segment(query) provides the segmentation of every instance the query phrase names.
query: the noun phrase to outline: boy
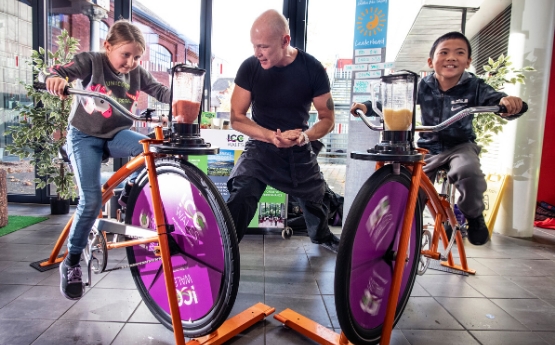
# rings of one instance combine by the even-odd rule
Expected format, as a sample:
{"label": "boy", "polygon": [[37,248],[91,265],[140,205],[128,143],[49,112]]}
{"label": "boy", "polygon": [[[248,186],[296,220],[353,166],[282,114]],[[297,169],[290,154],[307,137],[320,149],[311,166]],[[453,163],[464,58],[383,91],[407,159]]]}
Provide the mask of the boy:
{"label": "boy", "polygon": [[[470,43],[464,35],[458,32],[450,32],[438,38],[431,47],[427,65],[435,71],[421,80],[419,84],[417,100],[421,108],[423,126],[436,125],[451,117],[461,110],[473,106],[505,105],[507,112],[499,115],[510,121],[521,116],[522,101],[519,97],[509,96],[495,90],[473,74],[465,71],[469,67],[472,60]],[[481,170],[479,158],[480,148],[475,142],[476,137],[472,124],[473,116],[467,116],[453,125],[437,133],[421,133],[417,143],[419,147],[429,150],[430,154],[425,160],[424,172],[433,180],[439,167],[448,164],[450,168],[448,175],[450,182],[454,184],[460,193],[457,205],[468,221],[468,240],[474,245],[482,245],[488,242],[489,234],[483,215],[484,208],[483,195],[487,187],[484,175]],[[355,114],[357,108],[366,113],[371,109],[371,101],[360,104],[356,103],[351,106],[351,113]]]}

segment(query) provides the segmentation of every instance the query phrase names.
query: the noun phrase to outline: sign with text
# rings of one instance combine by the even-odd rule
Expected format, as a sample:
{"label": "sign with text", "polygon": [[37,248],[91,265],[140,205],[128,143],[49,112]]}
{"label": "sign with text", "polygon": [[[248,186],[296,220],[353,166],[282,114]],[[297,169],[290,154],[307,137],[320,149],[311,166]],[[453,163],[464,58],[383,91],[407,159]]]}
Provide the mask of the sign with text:
{"label": "sign with text", "polygon": [[[355,25],[354,46],[355,52],[358,50],[372,48],[381,48],[386,46],[388,9],[388,0],[357,0],[356,9]],[[371,54],[363,54],[367,56]]]}
{"label": "sign with text", "polygon": [[[229,197],[229,193],[227,187],[227,182],[232,169],[240,156],[249,137],[239,132],[232,130],[201,129],[200,132],[202,138],[213,147],[220,147],[220,153],[215,155],[189,156],[189,162],[197,167],[202,171],[207,174],[222,196],[225,202]],[[284,228],[285,224],[287,204],[287,194],[268,186],[259,202],[259,206],[254,217],[249,225],[250,228]]]}

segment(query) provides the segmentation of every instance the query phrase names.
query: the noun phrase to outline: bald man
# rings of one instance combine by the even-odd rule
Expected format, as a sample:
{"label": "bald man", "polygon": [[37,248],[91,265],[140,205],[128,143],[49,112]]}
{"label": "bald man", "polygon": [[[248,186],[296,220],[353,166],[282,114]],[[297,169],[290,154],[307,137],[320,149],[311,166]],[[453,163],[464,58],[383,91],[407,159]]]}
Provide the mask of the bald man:
{"label": "bald man", "polygon": [[[324,66],[312,56],[290,45],[291,38],[285,17],[273,9],[261,14],[253,23],[250,33],[254,54],[243,62],[236,75],[235,86],[231,99],[231,124],[234,129],[249,136],[245,149],[231,173],[228,183],[230,197],[227,203],[235,223],[239,242],[244,235],[250,222],[254,216],[260,199],[267,184],[297,199],[301,205],[311,240],[336,253],[339,239],[331,233],[328,224],[328,207],[324,204],[325,183],[310,142],[321,138],[334,128],[334,105],[330,91],[330,84]],[[311,104],[316,108],[319,121],[309,128],[308,123]],[[246,115],[250,106],[252,117]]]}

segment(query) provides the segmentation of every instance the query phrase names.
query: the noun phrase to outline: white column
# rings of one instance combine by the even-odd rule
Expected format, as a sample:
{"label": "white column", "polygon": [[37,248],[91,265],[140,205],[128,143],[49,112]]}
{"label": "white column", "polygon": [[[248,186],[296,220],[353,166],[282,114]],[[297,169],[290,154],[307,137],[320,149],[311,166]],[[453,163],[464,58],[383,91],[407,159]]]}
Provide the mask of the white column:
{"label": "white column", "polygon": [[539,176],[549,82],[550,71],[553,48],[553,41],[555,29],[555,0],[512,0],[512,6],[509,51],[514,67],[533,66],[537,71],[528,74],[526,84],[518,86],[507,86],[506,93],[513,95],[518,95],[529,104],[529,111],[518,120],[510,122],[503,131],[504,142],[502,144],[505,149],[501,152],[501,165],[509,176],[493,231],[506,235],[518,237],[531,237],[533,233],[533,224]]}

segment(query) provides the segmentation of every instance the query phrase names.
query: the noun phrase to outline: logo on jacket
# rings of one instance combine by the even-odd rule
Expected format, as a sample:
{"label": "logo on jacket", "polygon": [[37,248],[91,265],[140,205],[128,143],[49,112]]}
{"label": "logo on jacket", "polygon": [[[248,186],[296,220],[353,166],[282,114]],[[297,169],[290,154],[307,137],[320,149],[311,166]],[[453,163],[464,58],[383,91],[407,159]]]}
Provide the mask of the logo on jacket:
{"label": "logo on jacket", "polygon": [[[109,103],[104,100],[99,98],[90,97],[85,99],[83,106],[87,113],[91,114],[95,111],[100,112],[104,118],[110,118],[112,114],[112,109]],[[109,90],[103,85],[98,84],[89,86],[87,90],[101,93],[109,96],[111,94],[111,90]]]}
{"label": "logo on jacket", "polygon": [[[451,111],[456,111],[466,107],[468,103],[468,99],[457,99],[459,100],[455,100],[451,101],[452,107],[451,106]],[[457,104],[461,104],[460,106],[456,106],[454,105],[459,105]]]}

